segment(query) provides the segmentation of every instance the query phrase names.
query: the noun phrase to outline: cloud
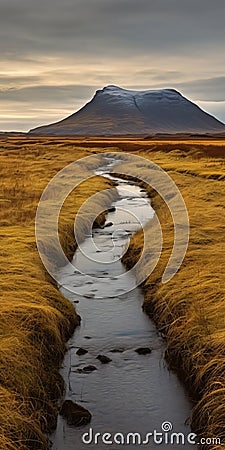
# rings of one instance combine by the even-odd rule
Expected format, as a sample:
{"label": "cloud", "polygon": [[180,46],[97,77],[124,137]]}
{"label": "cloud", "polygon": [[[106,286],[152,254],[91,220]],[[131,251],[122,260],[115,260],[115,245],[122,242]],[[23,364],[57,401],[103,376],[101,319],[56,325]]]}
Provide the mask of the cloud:
{"label": "cloud", "polygon": [[75,101],[86,98],[91,94],[96,87],[83,85],[76,86],[72,85],[58,86],[48,86],[40,86],[17,88],[0,91],[0,101],[19,102],[30,103],[30,101],[44,105],[49,105],[49,102],[60,106],[63,102],[67,105]]}
{"label": "cloud", "polygon": [[[204,1],[204,6],[201,1],[159,0],[141,0],[137,2],[133,0],[66,0],[41,0],[37,2],[33,0],[1,0],[1,7],[0,48],[2,52],[10,52],[15,54],[16,50],[28,54],[32,51],[44,53],[87,54],[92,52],[96,55],[102,55],[107,51],[115,55],[119,55],[125,51],[130,55],[135,51],[154,53],[160,51],[163,55],[169,49],[180,53],[187,52],[195,53],[200,49],[206,51],[208,46],[216,42],[219,47],[223,48],[225,4],[223,0]],[[198,47],[192,44],[198,42]]]}
{"label": "cloud", "polygon": [[201,101],[197,103],[201,108],[207,112],[209,112],[217,118],[224,123],[225,123],[225,102],[203,102]]}
{"label": "cloud", "polygon": [[216,77],[207,79],[203,79],[193,80],[188,82],[182,83],[178,83],[177,86],[179,86],[183,89],[183,93],[188,92],[191,97],[197,101],[214,102],[225,102],[225,76],[220,77]]}
{"label": "cloud", "polygon": [[[225,0],[187,0],[86,0],[1,0],[0,11],[0,108],[7,110],[7,105],[13,105],[13,117],[19,113],[19,108],[32,110],[32,108],[40,109],[37,120],[42,121],[41,111],[54,110],[57,120],[60,111],[78,108],[90,98],[94,90],[108,84],[117,84],[125,87],[134,86],[138,89],[144,89],[160,87],[175,87],[194,100],[218,102],[224,100],[224,75],[225,71],[224,52],[224,28]],[[0,122],[0,129],[6,123]]]}

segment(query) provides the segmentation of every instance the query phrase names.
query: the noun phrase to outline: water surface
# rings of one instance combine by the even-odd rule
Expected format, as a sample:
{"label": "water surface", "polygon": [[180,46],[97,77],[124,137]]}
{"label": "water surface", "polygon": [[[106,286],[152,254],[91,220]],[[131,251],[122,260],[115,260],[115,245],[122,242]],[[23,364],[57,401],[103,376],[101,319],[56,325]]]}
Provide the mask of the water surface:
{"label": "water surface", "polygon": [[[54,450],[68,450],[94,448],[101,450],[108,448],[114,449],[127,448],[159,448],[157,444],[135,445],[104,444],[100,436],[96,445],[93,439],[90,445],[82,443],[82,435],[92,427],[94,433],[121,433],[125,436],[130,432],[138,432],[144,440],[146,434],[155,431],[162,432],[162,422],[172,422],[174,432],[190,433],[188,422],[191,406],[186,393],[175,375],[169,371],[164,359],[165,343],[158,333],[154,325],[142,310],[143,294],[141,288],[135,288],[136,281],[131,273],[126,271],[120,260],[130,237],[140,226],[140,222],[147,222],[154,214],[146,194],[137,185],[119,180],[118,190],[119,198],[114,204],[116,211],[108,214],[106,223],[113,222],[109,227],[93,230],[93,236],[88,237],[76,252],[73,259],[74,271],[68,266],[61,269],[61,292],[74,303],[82,319],[81,325],[70,340],[62,371],[66,385],[66,398],[78,402],[90,411],[93,415],[91,423],[85,427],[75,428],[71,427],[59,416],[57,429],[52,437]],[[174,445],[163,443],[160,448],[195,448],[194,444]],[[139,355],[134,351],[139,347],[151,347],[152,353],[148,355]],[[108,355],[113,361],[104,365],[95,358],[100,354]],[[90,364],[98,369],[90,373],[82,373],[82,368]],[[82,357],[75,354],[80,346],[89,352]],[[75,288],[76,294],[69,291]]]}

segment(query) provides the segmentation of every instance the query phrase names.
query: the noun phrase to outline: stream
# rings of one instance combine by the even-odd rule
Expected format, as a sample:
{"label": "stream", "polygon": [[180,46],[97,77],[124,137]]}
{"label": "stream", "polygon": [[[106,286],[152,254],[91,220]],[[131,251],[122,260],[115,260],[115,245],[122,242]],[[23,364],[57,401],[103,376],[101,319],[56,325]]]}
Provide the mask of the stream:
{"label": "stream", "polygon": [[[162,432],[162,424],[167,421],[173,425],[173,431],[187,436],[191,431],[188,424],[191,411],[191,403],[182,385],[174,373],[169,370],[164,359],[165,343],[155,326],[142,310],[144,298],[141,288],[135,286],[136,281],[131,273],[127,272],[120,259],[129,241],[129,237],[142,225],[152,218],[154,213],[146,192],[134,183],[116,178],[119,197],[112,205],[116,209],[108,214],[105,228],[93,229],[93,236],[87,237],[75,254],[72,262],[75,270],[65,267],[60,270],[60,291],[75,304],[76,310],[83,320],[68,344],[68,348],[61,373],[65,379],[66,389],[65,399],[70,399],[87,408],[92,414],[91,423],[82,427],[70,427],[62,417],[58,416],[57,429],[51,437],[54,450],[81,450],[89,448],[102,450],[108,447],[114,450],[122,448],[132,449],[138,447],[143,448],[192,449],[197,447],[185,441],[185,444],[157,443],[150,438],[148,444],[144,443],[147,433]],[[102,439],[103,433],[109,433],[113,436],[121,432],[126,439],[127,433],[138,433],[142,438],[141,442],[119,443],[118,438],[106,444]],[[134,351],[140,347],[150,347],[152,352],[143,356]],[[96,358],[99,354],[108,356],[112,361],[104,365]],[[111,163],[96,172],[106,177]],[[96,366],[96,370],[86,373],[81,370],[88,365]],[[76,352],[81,347],[88,351],[85,355],[78,356]],[[87,444],[82,441],[82,437],[85,432]],[[76,295],[70,291],[71,286],[76,289]],[[168,434],[163,431],[163,438]],[[99,436],[95,442],[96,432]]]}

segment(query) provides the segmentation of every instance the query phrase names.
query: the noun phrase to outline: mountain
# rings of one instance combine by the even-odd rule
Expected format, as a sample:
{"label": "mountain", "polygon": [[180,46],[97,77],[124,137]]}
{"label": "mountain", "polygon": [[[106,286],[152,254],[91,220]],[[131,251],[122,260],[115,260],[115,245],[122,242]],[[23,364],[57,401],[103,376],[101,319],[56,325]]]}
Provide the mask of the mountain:
{"label": "mountain", "polygon": [[92,100],[78,111],[66,118],[56,123],[36,128],[30,131],[31,134],[40,135],[81,135],[85,136],[118,135],[146,135],[160,133],[216,133],[225,131],[225,125],[214,117],[204,111],[177,91],[172,89],[137,91],[124,89],[113,85],[109,85],[101,90],[97,90]]}

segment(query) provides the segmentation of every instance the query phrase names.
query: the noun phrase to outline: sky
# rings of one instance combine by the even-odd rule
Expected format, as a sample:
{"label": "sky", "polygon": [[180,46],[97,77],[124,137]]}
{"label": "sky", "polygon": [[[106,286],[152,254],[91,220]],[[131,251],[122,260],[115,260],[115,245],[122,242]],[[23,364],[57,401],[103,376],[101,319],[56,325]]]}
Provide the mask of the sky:
{"label": "sky", "polygon": [[92,98],[96,90],[110,84],[138,90],[165,88],[175,88],[208,112],[225,122],[225,0],[37,0],[0,0],[0,130],[15,130],[26,131],[36,126],[53,122],[61,119],[76,111]]}

